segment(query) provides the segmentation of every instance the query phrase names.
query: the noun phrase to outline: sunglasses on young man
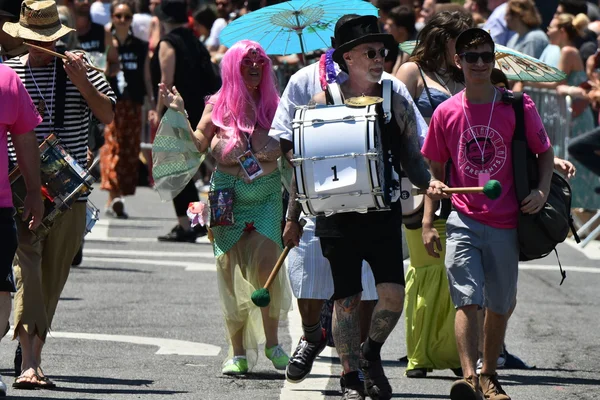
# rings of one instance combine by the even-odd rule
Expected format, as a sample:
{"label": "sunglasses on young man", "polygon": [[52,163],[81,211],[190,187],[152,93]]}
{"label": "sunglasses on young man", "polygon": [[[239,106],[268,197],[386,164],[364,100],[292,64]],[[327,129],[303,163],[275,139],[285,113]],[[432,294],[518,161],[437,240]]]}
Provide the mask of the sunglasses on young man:
{"label": "sunglasses on young man", "polygon": [[459,57],[464,58],[467,63],[472,64],[476,64],[481,57],[482,62],[487,64],[491,63],[495,61],[495,56],[494,52],[466,52],[459,54]]}

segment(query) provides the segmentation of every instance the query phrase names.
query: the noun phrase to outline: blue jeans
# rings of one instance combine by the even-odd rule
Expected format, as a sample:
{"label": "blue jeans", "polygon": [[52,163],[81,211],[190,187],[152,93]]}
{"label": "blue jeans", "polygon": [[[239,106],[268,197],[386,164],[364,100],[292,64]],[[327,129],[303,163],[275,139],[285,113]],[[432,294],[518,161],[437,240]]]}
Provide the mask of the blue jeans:
{"label": "blue jeans", "polygon": [[14,257],[18,246],[17,232],[14,217],[14,209],[12,208],[0,208],[0,238],[2,238],[2,244],[0,247],[0,292],[16,292],[14,275],[12,266]]}

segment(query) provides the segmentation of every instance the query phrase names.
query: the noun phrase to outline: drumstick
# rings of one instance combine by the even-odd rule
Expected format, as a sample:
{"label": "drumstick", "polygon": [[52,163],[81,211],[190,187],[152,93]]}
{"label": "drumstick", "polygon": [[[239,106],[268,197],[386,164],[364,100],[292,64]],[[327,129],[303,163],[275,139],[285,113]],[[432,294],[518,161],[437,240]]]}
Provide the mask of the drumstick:
{"label": "drumstick", "polygon": [[[499,197],[502,191],[502,188],[500,182],[496,180],[490,180],[484,186],[480,187],[472,187],[450,188],[443,189],[443,192],[449,194],[483,193],[490,199],[495,199]],[[414,195],[421,195],[426,194],[428,189],[412,189],[411,193],[414,197]]]}
{"label": "drumstick", "polygon": [[[53,51],[42,47],[25,42],[24,43],[25,45],[36,49],[47,53],[56,57],[60,58],[64,60],[68,60],[68,57],[59,53]],[[86,63],[86,66],[91,69],[95,70],[99,72],[104,73],[104,70],[100,68]]]}
{"label": "drumstick", "polygon": [[[284,249],[274,267],[263,288],[254,291],[251,296],[251,299],[254,304],[260,307],[267,307],[270,302],[270,294],[268,289],[274,281],[286,258],[293,246],[287,245]],[[306,224],[306,220],[302,219],[299,222],[302,228]]]}

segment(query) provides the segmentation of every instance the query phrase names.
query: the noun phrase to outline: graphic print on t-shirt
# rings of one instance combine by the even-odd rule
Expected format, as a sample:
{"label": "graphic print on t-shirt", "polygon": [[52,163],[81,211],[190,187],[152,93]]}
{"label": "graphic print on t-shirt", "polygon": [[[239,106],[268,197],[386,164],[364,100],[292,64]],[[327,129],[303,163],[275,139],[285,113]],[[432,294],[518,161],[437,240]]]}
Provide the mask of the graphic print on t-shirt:
{"label": "graphic print on t-shirt", "polygon": [[462,133],[458,145],[458,168],[467,176],[476,179],[480,173],[489,173],[490,176],[497,174],[505,164],[507,156],[507,147],[502,137],[497,131],[492,128],[488,130],[487,126],[479,125],[473,126],[472,131],[469,128]]}

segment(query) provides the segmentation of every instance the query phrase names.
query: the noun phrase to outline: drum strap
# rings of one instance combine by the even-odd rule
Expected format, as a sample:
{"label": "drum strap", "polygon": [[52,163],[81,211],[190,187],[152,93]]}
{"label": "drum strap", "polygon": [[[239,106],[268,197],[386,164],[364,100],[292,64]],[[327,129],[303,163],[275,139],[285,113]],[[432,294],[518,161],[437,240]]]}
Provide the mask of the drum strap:
{"label": "drum strap", "polygon": [[66,82],[67,76],[64,68],[56,68],[56,91],[54,109],[54,123],[53,130],[62,130],[64,127],[64,111],[65,107],[66,87]]}
{"label": "drum strap", "polygon": [[391,121],[391,112],[392,90],[392,84],[391,80],[382,80],[383,90],[383,103],[382,108],[383,106],[384,119],[386,124]]}
{"label": "drum strap", "polygon": [[341,90],[338,83],[332,83],[327,86],[329,94],[330,94],[333,101],[333,105],[341,105],[343,104]]}

